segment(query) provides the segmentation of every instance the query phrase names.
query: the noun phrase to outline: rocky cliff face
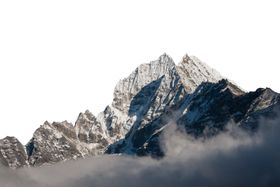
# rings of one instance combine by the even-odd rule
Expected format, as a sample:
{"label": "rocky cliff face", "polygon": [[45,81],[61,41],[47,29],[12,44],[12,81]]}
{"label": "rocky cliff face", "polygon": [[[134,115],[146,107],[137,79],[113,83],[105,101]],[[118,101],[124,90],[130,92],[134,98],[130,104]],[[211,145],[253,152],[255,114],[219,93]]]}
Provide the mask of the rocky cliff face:
{"label": "rocky cliff face", "polygon": [[57,162],[80,158],[88,156],[92,156],[102,154],[104,149],[109,145],[108,139],[101,125],[97,122],[95,117],[88,110],[84,113],[80,113],[80,114],[74,126],[66,121],[62,122],[55,122],[51,124],[48,122],[46,122],[35,131],[32,138],[26,147],[28,157],[28,161],[31,166],[39,166],[43,164],[52,164]]}
{"label": "rocky cliff face", "polygon": [[[155,157],[165,156],[159,143],[159,138],[171,120],[180,128],[185,129],[187,133],[197,136],[212,136],[222,130],[231,121],[242,128],[253,130],[257,129],[257,120],[263,116],[275,116],[273,108],[279,105],[279,95],[269,89],[259,89],[255,92],[246,93],[237,86],[226,80],[216,71],[196,58],[186,55],[177,66],[168,55],[162,54],[157,60],[141,65],[126,78],[120,81],[115,87],[113,102],[102,112],[96,117],[88,111],[80,113],[74,126],[66,121],[50,123],[46,122],[36,130],[32,138],[25,148],[16,140],[0,140],[0,147],[1,151],[0,160],[4,165],[15,168],[29,165],[37,166],[106,153],[111,154],[119,153],[124,154],[151,155]],[[9,142],[4,145],[4,141]]]}
{"label": "rocky cliff face", "polygon": [[217,71],[210,67],[206,64],[200,61],[197,57],[193,56],[189,57],[188,55],[185,55],[182,60],[176,67],[176,69],[185,88],[187,92],[192,92],[203,82],[217,82],[217,81],[222,79],[223,78]]}
{"label": "rocky cliff face", "polygon": [[0,140],[0,163],[4,164],[3,165],[14,169],[17,168],[25,166],[28,166],[27,157],[24,146],[14,137],[7,137],[5,138]]}

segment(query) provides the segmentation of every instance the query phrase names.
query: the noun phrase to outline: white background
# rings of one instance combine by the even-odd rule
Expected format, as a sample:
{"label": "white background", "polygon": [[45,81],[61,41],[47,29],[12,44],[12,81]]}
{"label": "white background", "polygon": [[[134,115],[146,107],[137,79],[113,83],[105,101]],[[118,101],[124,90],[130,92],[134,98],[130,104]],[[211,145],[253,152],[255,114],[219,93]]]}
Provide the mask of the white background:
{"label": "white background", "polygon": [[172,56],[177,63],[185,53],[196,56],[216,69],[223,75],[233,80],[246,90],[254,90],[258,87],[270,87],[279,92],[280,88],[277,64],[280,62],[280,26],[280,7],[277,0],[231,0],[204,0],[183,1],[147,0],[136,1],[128,0],[104,0],[100,1],[72,0],[50,0],[46,1],[34,0],[1,0],[0,6],[0,138],[10,135],[17,136],[24,144],[30,139],[34,130],[46,120],[53,121],[67,120],[74,123],[79,112],[89,109],[95,114],[103,110],[107,104],[111,103],[114,86],[118,80],[127,76],[140,64],[155,60],[164,52]]}

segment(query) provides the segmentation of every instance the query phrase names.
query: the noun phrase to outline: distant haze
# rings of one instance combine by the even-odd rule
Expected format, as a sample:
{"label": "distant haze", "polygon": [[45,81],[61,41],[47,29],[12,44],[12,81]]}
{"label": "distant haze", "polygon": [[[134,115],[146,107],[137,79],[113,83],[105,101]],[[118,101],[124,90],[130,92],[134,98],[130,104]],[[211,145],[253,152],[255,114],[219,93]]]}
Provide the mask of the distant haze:
{"label": "distant haze", "polygon": [[280,92],[279,78],[277,65],[280,61],[279,48],[280,50],[279,2],[271,0],[250,0],[244,1],[238,0],[232,1],[214,0],[172,1],[156,0],[152,1],[144,0],[138,2],[119,0],[89,1],[59,0],[39,1],[31,0],[23,1],[0,1],[0,139],[8,135],[17,136],[24,144],[30,139],[34,130],[46,120],[53,121],[67,120],[74,123],[79,113],[88,109],[96,115],[111,103],[114,87],[118,80],[127,76],[139,65],[156,59],[164,52],[168,53],[177,64],[185,53],[196,56],[210,66],[216,69],[223,75],[229,78],[246,90],[254,90],[259,87],[270,87],[276,91]]}

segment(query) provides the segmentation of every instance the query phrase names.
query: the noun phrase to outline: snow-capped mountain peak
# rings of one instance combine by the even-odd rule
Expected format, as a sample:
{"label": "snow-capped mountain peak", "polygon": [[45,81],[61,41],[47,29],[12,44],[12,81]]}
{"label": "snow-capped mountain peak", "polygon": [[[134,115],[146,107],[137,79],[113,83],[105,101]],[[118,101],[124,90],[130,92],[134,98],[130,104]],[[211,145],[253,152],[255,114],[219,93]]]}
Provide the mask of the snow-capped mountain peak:
{"label": "snow-capped mountain peak", "polygon": [[280,105],[280,95],[268,89],[260,89],[255,92],[246,93],[230,81],[226,80],[215,70],[195,57],[185,55],[177,66],[170,56],[165,53],[156,60],[140,65],[127,77],[119,81],[114,90],[113,101],[99,115],[95,116],[88,110],[83,113],[80,113],[74,125],[66,121],[51,123],[47,121],[35,131],[26,148],[14,138],[6,138],[0,141],[0,161],[5,165],[15,168],[28,165],[33,166],[39,166],[45,164],[50,164],[63,161],[108,153],[134,154],[141,155],[163,156],[164,154],[160,146],[159,138],[171,118],[177,126],[185,128],[187,132],[196,136],[202,135],[205,128],[212,134],[221,131],[227,122],[233,120],[242,128],[251,129],[257,128],[256,119],[268,113],[273,116],[273,108]]}

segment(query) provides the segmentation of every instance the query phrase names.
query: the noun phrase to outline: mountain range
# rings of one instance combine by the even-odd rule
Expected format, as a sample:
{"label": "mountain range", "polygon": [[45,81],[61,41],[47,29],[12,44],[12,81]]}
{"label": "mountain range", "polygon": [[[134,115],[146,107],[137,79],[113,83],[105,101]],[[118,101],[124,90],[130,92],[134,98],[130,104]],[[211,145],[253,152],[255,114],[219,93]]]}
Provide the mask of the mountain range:
{"label": "mountain range", "polygon": [[252,133],[258,129],[260,119],[266,117],[273,119],[276,115],[276,110],[280,105],[280,95],[269,88],[260,88],[253,92],[246,92],[237,85],[224,77],[194,56],[185,55],[177,66],[169,55],[163,54],[156,60],[139,66],[126,78],[119,81],[114,90],[112,103],[106,107],[104,111],[95,117],[89,110],[79,114],[74,125],[66,121],[60,122],[44,122],[34,133],[27,145],[23,145],[14,137],[7,137],[0,140],[0,162],[7,167],[14,168],[39,166],[104,154],[121,154],[141,156],[149,156],[159,158],[166,156],[160,143],[161,137],[169,125],[173,125],[195,137],[205,137],[214,136],[224,130],[229,123]]}

